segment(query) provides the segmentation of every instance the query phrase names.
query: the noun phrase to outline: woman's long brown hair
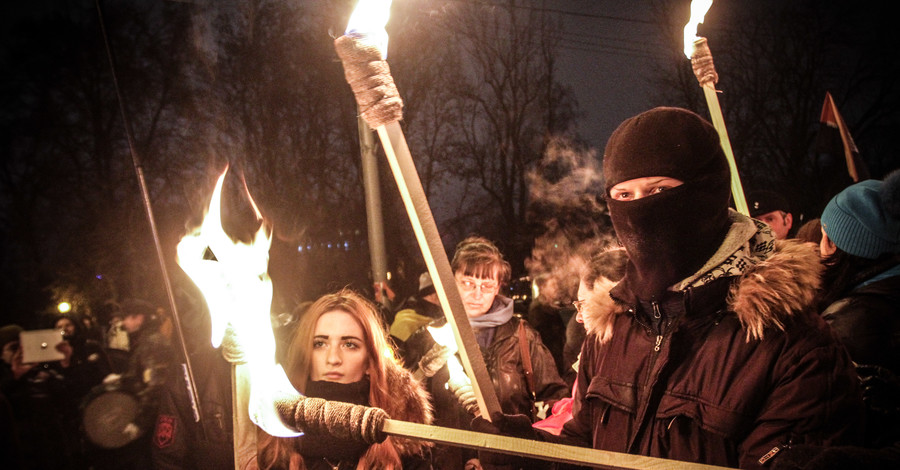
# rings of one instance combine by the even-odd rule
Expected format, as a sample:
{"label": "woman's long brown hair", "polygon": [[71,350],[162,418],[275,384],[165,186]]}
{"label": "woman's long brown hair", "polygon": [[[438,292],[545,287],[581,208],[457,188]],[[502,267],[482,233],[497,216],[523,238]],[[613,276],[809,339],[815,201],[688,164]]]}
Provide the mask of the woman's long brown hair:
{"label": "woman's long brown hair", "polygon": [[[397,363],[386,333],[386,328],[374,304],[354,291],[345,288],[338,292],[322,296],[308,308],[299,321],[289,343],[283,367],[292,385],[301,393],[305,392],[311,368],[312,346],[317,320],[326,313],[336,311],[345,312],[354,317],[363,330],[365,346],[368,354],[368,368],[367,373],[370,383],[369,406],[384,408],[391,398],[387,383],[386,370],[389,362]],[[275,438],[268,435],[260,449],[260,468],[266,469],[283,468],[295,468],[298,458],[291,459],[291,454],[296,452],[293,439]],[[382,443],[373,445],[360,460],[358,468],[369,468],[364,462],[375,460],[381,468],[400,468],[401,460],[390,438]]]}

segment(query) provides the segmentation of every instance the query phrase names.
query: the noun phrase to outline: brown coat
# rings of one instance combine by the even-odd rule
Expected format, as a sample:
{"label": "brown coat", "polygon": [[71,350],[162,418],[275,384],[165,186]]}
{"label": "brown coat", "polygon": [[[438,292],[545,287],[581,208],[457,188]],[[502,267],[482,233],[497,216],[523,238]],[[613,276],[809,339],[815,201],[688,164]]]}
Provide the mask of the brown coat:
{"label": "brown coat", "polygon": [[[515,316],[509,321],[496,327],[493,340],[489,347],[482,350],[486,366],[492,381],[503,412],[509,414],[523,414],[534,420],[534,401],[543,401],[552,404],[569,394],[568,388],[560,377],[553,357],[541,340],[539,334],[521,317]],[[529,392],[526,382],[523,361],[517,332],[520,323],[524,323],[525,332],[534,380],[534,398]]]}
{"label": "brown coat", "polygon": [[[654,305],[638,301],[628,288],[627,279],[613,289],[610,297],[594,307],[585,322],[588,332],[581,360],[572,419],[565,427],[562,435],[594,448],[717,465],[747,468],[768,467],[781,448],[790,443],[833,444],[849,442],[859,433],[862,404],[857,380],[847,353],[813,309],[813,296],[818,285],[821,268],[816,252],[797,242],[780,242],[774,255],[736,277],[724,277],[708,284],[670,293]],[[651,318],[654,307],[662,312],[661,325],[654,325]]]}

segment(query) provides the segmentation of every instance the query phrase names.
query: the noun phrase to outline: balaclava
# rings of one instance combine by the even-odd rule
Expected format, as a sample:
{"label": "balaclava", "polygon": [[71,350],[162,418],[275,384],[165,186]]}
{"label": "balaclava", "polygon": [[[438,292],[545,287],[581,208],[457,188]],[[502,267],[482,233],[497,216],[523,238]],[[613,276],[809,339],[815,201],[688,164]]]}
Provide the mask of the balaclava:
{"label": "balaclava", "polygon": [[[728,165],[716,131],[712,125],[693,112],[678,108],[658,107],[626,120],[614,131],[607,144],[603,159],[606,195],[611,219],[617,235],[630,257],[626,273],[627,284],[638,298],[648,300],[656,298],[670,286],[696,272],[717,249],[726,236],[729,226],[728,207],[730,195],[730,175]],[[637,178],[664,176],[684,181],[682,185],[648,197],[630,201],[617,201],[609,198],[609,191],[616,184]]]}

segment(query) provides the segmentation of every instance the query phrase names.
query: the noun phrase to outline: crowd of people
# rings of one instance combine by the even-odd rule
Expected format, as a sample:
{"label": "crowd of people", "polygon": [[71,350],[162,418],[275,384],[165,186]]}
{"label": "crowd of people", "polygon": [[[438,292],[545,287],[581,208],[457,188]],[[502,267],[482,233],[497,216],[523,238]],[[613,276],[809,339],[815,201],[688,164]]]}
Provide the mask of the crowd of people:
{"label": "crowd of people", "polygon": [[[775,192],[748,193],[749,217],[732,209],[730,171],[716,131],[708,121],[685,109],[663,107],[646,111],[623,122],[611,136],[603,154],[604,193],[618,244],[586,258],[572,308],[557,308],[560,319],[551,329],[536,328],[502,292],[513,270],[495,243],[481,236],[469,236],[456,245],[451,262],[456,287],[502,411],[482,417],[469,383],[453,375],[458,357],[434,339],[434,331],[447,323],[430,275],[422,272],[416,293],[387,314],[375,301],[347,288],[298,307],[298,319],[278,333],[279,358],[294,389],[307,396],[379,408],[396,420],[733,468],[825,469],[850,467],[898,468],[900,461],[900,172],[851,185],[830,200],[820,217],[796,228],[789,203]],[[190,418],[170,411],[161,422],[163,401],[173,410],[189,410],[183,394],[162,392],[186,388],[153,306],[133,300],[121,308],[121,322],[104,338],[89,337],[78,320],[62,316],[52,327],[64,331],[60,361],[23,364],[17,325],[0,328],[3,351],[2,385],[4,458],[17,468],[217,468],[209,461],[191,463],[191,440],[171,440],[179,452],[166,451],[159,444],[161,424],[170,431],[190,426]],[[313,431],[291,438],[260,435],[256,466],[263,469],[486,469],[571,468],[561,463],[394,436],[375,444],[363,444],[335,434]],[[124,444],[110,451],[84,445],[80,410],[92,394],[126,389],[136,400],[136,410],[124,430]],[[127,348],[127,359],[117,366],[110,358]],[[100,452],[115,459],[93,459]]]}
{"label": "crowd of people", "polygon": [[[3,357],[0,367],[0,395],[5,411],[2,422],[3,468],[15,469],[116,470],[185,469],[220,468],[231,459],[216,457],[216,449],[225,446],[221,428],[214,443],[207,435],[205,453],[196,445],[201,434],[192,412],[192,404],[181,360],[172,343],[171,318],[151,303],[140,299],[128,299],[115,306],[106,332],[94,327],[92,321],[73,314],[58,315],[46,327],[59,332],[59,342],[40,345],[60,352],[61,360],[30,361],[24,356],[24,329],[18,325],[6,325],[0,329]],[[221,415],[231,404],[222,404],[210,412]],[[204,377],[221,374],[221,370],[211,366]],[[207,395],[222,391],[207,385]]]}

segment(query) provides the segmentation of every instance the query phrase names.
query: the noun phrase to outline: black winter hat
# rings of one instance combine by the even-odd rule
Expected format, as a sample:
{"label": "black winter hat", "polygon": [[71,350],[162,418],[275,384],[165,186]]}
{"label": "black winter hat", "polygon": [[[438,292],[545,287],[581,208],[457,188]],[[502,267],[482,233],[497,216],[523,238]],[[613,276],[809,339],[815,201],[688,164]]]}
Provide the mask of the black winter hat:
{"label": "black winter hat", "polygon": [[722,178],[730,182],[730,173],[717,131],[709,122],[689,110],[671,107],[657,107],[626,120],[613,132],[606,146],[603,158],[603,171],[605,178],[605,190],[608,197],[610,188],[619,183],[640,177],[665,176],[678,179],[684,182],[701,179],[710,176],[716,179]]}
{"label": "black winter hat", "polygon": [[20,340],[19,339],[20,334],[23,330],[23,328],[19,326],[14,324],[10,324],[0,328],[0,348],[11,342]]}
{"label": "black winter hat", "polygon": [[786,199],[779,194],[773,191],[763,190],[757,190],[749,193],[747,200],[750,212],[750,216],[755,218],[761,215],[776,211],[782,211],[787,213],[791,213],[790,205]]}

